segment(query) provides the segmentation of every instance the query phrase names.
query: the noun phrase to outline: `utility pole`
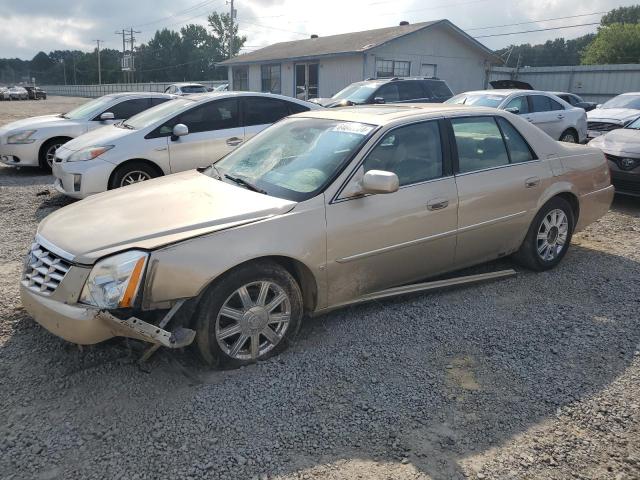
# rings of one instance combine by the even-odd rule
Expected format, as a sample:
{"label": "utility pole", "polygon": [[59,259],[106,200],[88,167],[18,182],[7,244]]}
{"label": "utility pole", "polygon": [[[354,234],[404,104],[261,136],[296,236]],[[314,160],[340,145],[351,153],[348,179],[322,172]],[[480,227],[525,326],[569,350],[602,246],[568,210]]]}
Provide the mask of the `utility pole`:
{"label": "utility pole", "polygon": [[77,81],[76,62],[76,57],[75,52],[72,53],[73,65],[73,71],[74,85],[77,85]]}
{"label": "utility pole", "polygon": [[101,85],[101,67],[100,48],[100,42],[103,42],[103,40],[95,40],[97,44],[97,57],[98,77],[98,84]]}
{"label": "utility pole", "polygon": [[66,70],[65,60],[63,59],[61,59],[62,67],[63,65],[63,70],[64,82],[65,86],[67,85]]}
{"label": "utility pole", "polygon": [[122,35],[122,48],[123,46],[122,52],[121,67],[123,75],[123,83],[126,83],[126,71],[124,68],[124,59],[126,54],[125,37],[125,31],[123,28],[121,32],[115,32],[116,35]]}
{"label": "utility pole", "polygon": [[234,35],[234,19],[235,17],[234,0],[230,0],[230,20],[229,43],[229,58],[233,58]]}
{"label": "utility pole", "polygon": [[130,28],[130,41],[131,63],[131,80],[132,84],[135,79],[134,77],[135,73],[135,65],[134,56],[135,40],[134,33],[142,33],[139,31],[134,31],[133,28]]}

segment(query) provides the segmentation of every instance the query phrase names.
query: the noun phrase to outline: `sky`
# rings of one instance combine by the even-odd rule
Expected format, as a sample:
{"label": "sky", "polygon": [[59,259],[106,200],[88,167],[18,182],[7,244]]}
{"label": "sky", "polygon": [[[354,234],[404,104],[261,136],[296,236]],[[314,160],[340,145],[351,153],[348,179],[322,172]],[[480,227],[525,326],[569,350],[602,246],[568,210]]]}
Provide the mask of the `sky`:
{"label": "sky", "polygon": [[[310,34],[328,35],[397,25],[402,19],[412,23],[447,18],[474,37],[598,22],[602,13],[617,7],[633,5],[640,1],[590,0],[381,0],[234,0],[240,33],[247,36],[246,52],[275,42],[308,38]],[[165,27],[176,30],[188,23],[206,24],[206,16],[213,11],[229,12],[228,0],[19,0],[0,0],[0,58],[15,57],[30,60],[37,52],[64,49],[93,50],[98,39],[103,41],[102,48],[121,48],[121,38],[115,34],[116,30],[132,27],[140,32],[135,43],[146,42],[156,30]],[[558,30],[477,38],[489,48],[496,49],[515,43],[539,43],[559,37],[574,38],[597,30],[596,24]],[[532,21],[523,25],[501,26]],[[548,20],[577,15],[585,16]]]}

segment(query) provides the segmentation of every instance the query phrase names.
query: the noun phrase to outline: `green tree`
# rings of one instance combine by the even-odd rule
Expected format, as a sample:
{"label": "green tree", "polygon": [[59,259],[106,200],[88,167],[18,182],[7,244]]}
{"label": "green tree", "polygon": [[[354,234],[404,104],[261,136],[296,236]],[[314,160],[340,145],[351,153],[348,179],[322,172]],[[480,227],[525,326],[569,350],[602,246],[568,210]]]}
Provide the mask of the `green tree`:
{"label": "green tree", "polygon": [[601,18],[601,25],[608,26],[617,23],[630,23],[635,24],[640,22],[640,5],[633,6],[616,8],[610,11]]}
{"label": "green tree", "polygon": [[213,36],[217,41],[219,46],[220,58],[215,61],[220,61],[237,55],[242,47],[246,43],[247,37],[238,35],[238,23],[233,23],[233,30],[234,40],[231,52],[229,51],[230,41],[229,33],[231,30],[231,22],[229,14],[220,14],[216,12],[208,16],[208,23],[213,31]]}
{"label": "green tree", "polygon": [[640,24],[624,23],[617,23],[605,27],[601,27],[595,39],[585,51],[582,60],[582,64],[607,64],[636,63],[640,63]]}

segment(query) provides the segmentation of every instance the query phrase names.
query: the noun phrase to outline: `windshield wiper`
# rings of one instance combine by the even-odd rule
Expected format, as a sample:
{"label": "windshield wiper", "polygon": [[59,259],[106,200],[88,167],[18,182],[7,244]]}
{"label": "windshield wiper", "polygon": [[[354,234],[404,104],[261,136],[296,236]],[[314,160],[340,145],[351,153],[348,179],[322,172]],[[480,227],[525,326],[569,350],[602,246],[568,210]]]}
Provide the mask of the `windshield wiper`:
{"label": "windshield wiper", "polygon": [[131,130],[135,130],[135,127],[132,126],[124,122],[121,122],[119,125],[123,128],[125,128]]}
{"label": "windshield wiper", "polygon": [[70,118],[66,116],[66,113],[62,113],[58,115],[60,118],[64,118],[66,119]]}
{"label": "windshield wiper", "polygon": [[252,191],[266,195],[267,193],[266,191],[252,184],[244,179],[239,177],[235,177],[225,173],[224,177],[230,180],[239,185],[243,186],[248,189]]}

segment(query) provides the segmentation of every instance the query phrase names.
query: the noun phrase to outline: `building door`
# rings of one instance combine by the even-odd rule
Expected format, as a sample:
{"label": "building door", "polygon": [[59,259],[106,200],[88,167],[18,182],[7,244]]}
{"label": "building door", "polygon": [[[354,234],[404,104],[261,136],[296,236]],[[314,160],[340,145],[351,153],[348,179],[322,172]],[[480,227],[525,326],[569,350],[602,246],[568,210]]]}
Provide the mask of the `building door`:
{"label": "building door", "polygon": [[433,64],[421,64],[420,71],[420,76],[423,77],[436,77],[436,73],[437,65]]}
{"label": "building door", "polygon": [[319,63],[308,63],[304,64],[295,64],[295,98],[302,100],[309,100],[318,97],[319,79]]}

